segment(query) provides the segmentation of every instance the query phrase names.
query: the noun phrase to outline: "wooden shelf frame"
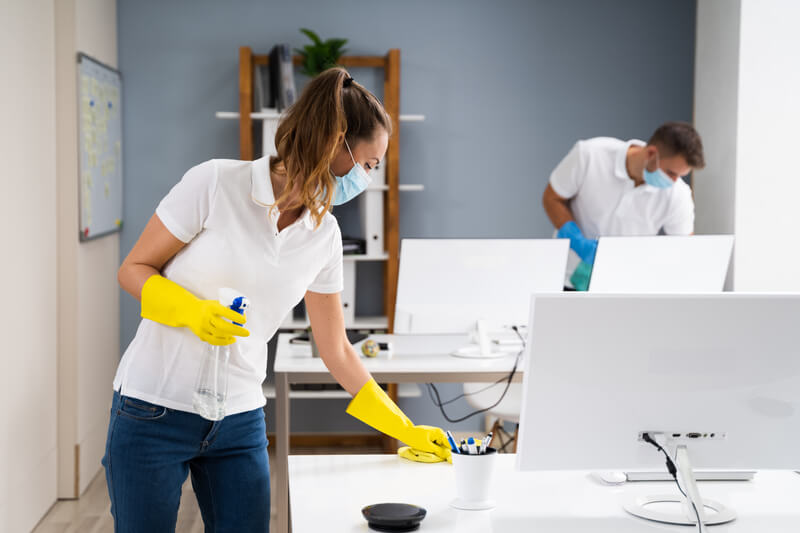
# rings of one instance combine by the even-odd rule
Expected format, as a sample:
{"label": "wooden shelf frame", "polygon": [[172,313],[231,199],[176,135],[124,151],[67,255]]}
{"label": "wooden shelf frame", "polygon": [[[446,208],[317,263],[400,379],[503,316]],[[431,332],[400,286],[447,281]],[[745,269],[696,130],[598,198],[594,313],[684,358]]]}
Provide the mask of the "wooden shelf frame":
{"label": "wooden shelf frame", "polygon": [[[382,68],[384,72],[383,106],[392,119],[393,133],[389,140],[386,157],[385,172],[386,185],[384,207],[384,243],[388,257],[385,262],[384,275],[384,313],[387,318],[387,332],[392,334],[399,269],[399,145],[400,123],[399,119],[400,83],[400,49],[390,49],[385,56],[342,56],[339,60],[339,64],[344,67],[369,68]],[[257,66],[265,66],[269,64],[269,55],[254,54],[250,47],[244,46],[239,48],[239,114],[240,158],[244,160],[254,160],[252,111],[254,99],[253,88],[254,73]],[[384,449],[387,453],[393,453],[396,449],[396,442],[392,438],[382,437]],[[387,393],[396,403],[398,396],[398,386],[394,384],[388,384]],[[302,56],[294,55],[293,65],[302,65]]]}
{"label": "wooden shelf frame", "polygon": [[[384,72],[384,81],[383,104],[392,121],[393,133],[389,140],[386,158],[386,186],[384,208],[384,241],[388,257],[384,268],[384,313],[388,318],[387,329],[389,333],[393,332],[394,315],[399,267],[399,154],[400,115],[399,111],[400,89],[400,49],[390,49],[385,56],[342,56],[338,63],[344,67],[365,67],[382,68]],[[251,114],[253,110],[253,78],[256,66],[264,66],[269,64],[269,55],[254,54],[249,46],[239,48],[239,112],[240,158],[244,160],[252,160],[254,156],[253,137],[253,124]],[[294,55],[293,60],[294,65],[302,65],[302,56]]]}

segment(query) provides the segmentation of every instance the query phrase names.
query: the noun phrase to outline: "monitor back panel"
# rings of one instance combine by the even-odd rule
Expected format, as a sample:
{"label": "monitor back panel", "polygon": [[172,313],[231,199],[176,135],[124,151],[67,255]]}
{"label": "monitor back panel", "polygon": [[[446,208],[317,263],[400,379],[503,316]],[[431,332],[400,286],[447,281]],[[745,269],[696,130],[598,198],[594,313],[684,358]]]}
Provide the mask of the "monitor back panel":
{"label": "monitor back panel", "polygon": [[560,292],[563,288],[569,244],[567,239],[405,239],[402,241],[394,329],[395,333],[457,334],[467,332],[479,318],[486,319],[492,328],[527,324],[531,293]]}
{"label": "monitor back panel", "polygon": [[731,235],[704,235],[695,236],[600,237],[589,288],[589,292],[618,293],[702,293],[723,291],[734,240]]}
{"label": "monitor back panel", "polygon": [[694,466],[701,468],[738,469],[800,469],[800,327],[800,295],[768,295],[732,293],[709,295],[614,295],[572,294],[534,296],[525,365],[523,401],[518,452],[522,469],[662,469],[663,460],[653,447],[637,441],[640,431],[694,432],[724,434],[726,439],[691,441],[689,450]]}

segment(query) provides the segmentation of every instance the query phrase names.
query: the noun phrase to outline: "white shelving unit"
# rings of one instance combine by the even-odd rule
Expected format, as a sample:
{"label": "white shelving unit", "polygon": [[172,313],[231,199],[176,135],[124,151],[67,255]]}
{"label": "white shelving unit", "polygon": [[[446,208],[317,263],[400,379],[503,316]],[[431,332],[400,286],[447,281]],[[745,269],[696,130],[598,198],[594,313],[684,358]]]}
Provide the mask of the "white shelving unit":
{"label": "white shelving unit", "polygon": [[374,254],[347,254],[343,256],[344,262],[353,261],[382,261],[388,259],[388,254],[384,253]]}
{"label": "white shelving unit", "polygon": [[[387,316],[357,316],[353,322],[346,324],[348,328],[360,330],[385,330],[387,327]],[[282,324],[281,329],[298,331],[307,329],[309,325],[308,318],[289,318]]]}
{"label": "white shelving unit", "polygon": [[[341,390],[290,390],[289,395],[291,399],[350,399],[351,397],[347,391]],[[402,383],[398,385],[398,397],[405,398],[420,397],[423,393],[417,384],[409,383]],[[262,388],[265,397],[270,400],[274,399],[276,395],[274,383],[263,383]]]}
{"label": "white shelving unit", "polygon": [[[384,207],[385,193],[388,189],[383,164],[371,173],[373,183],[358,197],[361,226],[366,244],[366,254],[344,255],[344,289],[342,295],[342,303],[345,322],[347,328],[377,330],[388,330],[388,319],[384,316],[363,317],[356,314],[356,286],[357,264],[364,261],[386,261],[390,258],[385,248],[384,233]],[[274,108],[250,113],[251,119],[262,121],[262,154],[267,155],[277,155],[274,139],[281,116]],[[308,318],[299,320],[290,315],[282,325],[284,329],[304,329],[308,327]],[[405,184],[397,186],[400,192],[416,192],[425,190],[422,184]],[[420,122],[425,120],[425,115],[399,115],[400,122]],[[219,111],[215,116],[220,119],[239,119],[239,112]]]}
{"label": "white shelving unit", "polygon": [[[269,109],[258,112],[253,112],[249,115],[254,119],[266,119],[279,117],[279,113],[274,109]],[[425,120],[425,115],[419,114],[400,114],[399,118],[401,122],[421,122]],[[215,113],[216,118],[223,119],[238,119],[240,115],[239,112],[231,111],[219,111]]]}

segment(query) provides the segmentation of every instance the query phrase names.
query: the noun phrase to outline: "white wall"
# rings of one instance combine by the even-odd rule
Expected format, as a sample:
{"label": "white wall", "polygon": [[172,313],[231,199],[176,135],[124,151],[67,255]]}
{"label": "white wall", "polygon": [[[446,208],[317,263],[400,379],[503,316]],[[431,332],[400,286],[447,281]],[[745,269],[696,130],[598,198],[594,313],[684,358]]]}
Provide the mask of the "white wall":
{"label": "white wall", "polygon": [[800,291],[800,278],[797,274],[800,252],[793,244],[800,229],[800,213],[794,200],[800,196],[800,168],[794,164],[800,119],[800,68],[800,36],[795,27],[800,17],[800,3],[795,0],[698,0],[695,94],[695,125],[703,137],[707,156],[707,168],[696,173],[694,187],[697,210],[697,233],[735,232],[736,237],[733,262],[732,289],[739,291]]}
{"label": "white wall", "polygon": [[700,234],[734,233],[735,229],[736,165],[739,54],[738,53],[740,0],[701,0],[697,7],[696,61],[694,105],[694,121],[703,139],[707,167],[693,173],[693,188],[696,204],[696,232]]}
{"label": "white wall", "polygon": [[116,65],[116,2],[112,0],[27,0],[0,2],[0,70],[5,78],[0,87],[0,152],[4,195],[0,201],[4,256],[0,266],[6,304],[2,316],[4,348],[0,365],[0,510],[0,532],[30,531],[58,497],[77,497],[100,469],[111,393],[111,382],[119,354],[119,295],[115,274],[119,259],[118,235],[79,245],[77,224],[78,216],[76,53],[79,49],[109,64]]}
{"label": "white wall", "polygon": [[72,498],[79,496],[101,468],[112,388],[111,384],[119,357],[119,293],[116,276],[119,259],[119,234],[81,243],[78,238],[78,197],[76,55],[79,50],[113,67],[117,65],[116,1],[112,0],[56,0],[56,14],[58,112],[59,288],[59,497]]}
{"label": "white wall", "polygon": [[797,164],[800,120],[800,35],[797,28],[800,21],[800,3],[796,0],[742,0],[740,43],[739,115],[737,164],[737,235],[735,287],[739,290],[800,290],[800,249],[797,245],[800,232],[800,211],[797,200],[800,196],[800,168]]}
{"label": "white wall", "polygon": [[56,213],[55,86],[54,0],[0,1],[0,72],[4,78],[0,86],[0,154],[3,191],[0,201],[3,259],[0,263],[0,277],[3,283],[3,346],[0,358],[0,526],[0,532],[21,532],[30,530],[56,499],[56,471],[57,449],[56,416],[57,322]]}

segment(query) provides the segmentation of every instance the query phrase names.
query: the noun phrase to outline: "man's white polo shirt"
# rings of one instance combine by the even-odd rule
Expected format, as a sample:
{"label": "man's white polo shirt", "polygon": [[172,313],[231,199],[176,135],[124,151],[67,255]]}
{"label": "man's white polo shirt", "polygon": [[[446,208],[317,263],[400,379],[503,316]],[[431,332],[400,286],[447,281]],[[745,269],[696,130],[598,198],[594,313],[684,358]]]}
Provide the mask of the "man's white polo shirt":
{"label": "man's white polo shirt", "polygon": [[626,170],[626,158],[628,149],[631,145],[644,146],[644,142],[637,140],[624,141],[607,137],[599,137],[578,142],[550,175],[550,184],[555,192],[563,198],[570,199],[570,206],[577,224],[587,238],[611,236],[657,235],[662,228],[667,235],[687,235],[693,233],[694,217],[694,207],[690,188],[681,178],[669,189],[659,189],[646,184],[636,187]]}
{"label": "man's white polo shirt", "polygon": [[[336,293],[343,289],[342,244],[338,222],[328,212],[317,229],[307,209],[295,223],[278,233],[278,210],[268,211],[275,200],[266,158],[254,161],[212,160],[191,168],[159,204],[155,213],[171,233],[187,245],[163,268],[162,274],[202,299],[216,299],[219,287],[232,287],[250,299],[246,326],[251,336],[238,339],[231,347],[230,371],[226,412],[233,414],[258,408],[266,404],[261,387],[267,368],[267,344],[287,315],[307,292]],[[178,410],[193,412],[192,394],[206,345],[187,328],[170,327],[143,318],[136,334],[120,362],[113,386],[123,394]]]}
{"label": "man's white polo shirt", "polygon": [[[630,236],[657,235],[663,229],[667,235],[688,235],[694,232],[694,204],[689,186],[680,178],[669,189],[659,189],[646,184],[636,187],[626,168],[627,150],[632,145],[645,146],[645,142],[638,140],[624,141],[606,136],[578,141],[550,175],[550,185],[559,196],[570,200],[570,207],[577,224],[587,238],[597,238],[601,236]],[[568,280],[580,260],[574,252],[570,251],[566,279]]]}

